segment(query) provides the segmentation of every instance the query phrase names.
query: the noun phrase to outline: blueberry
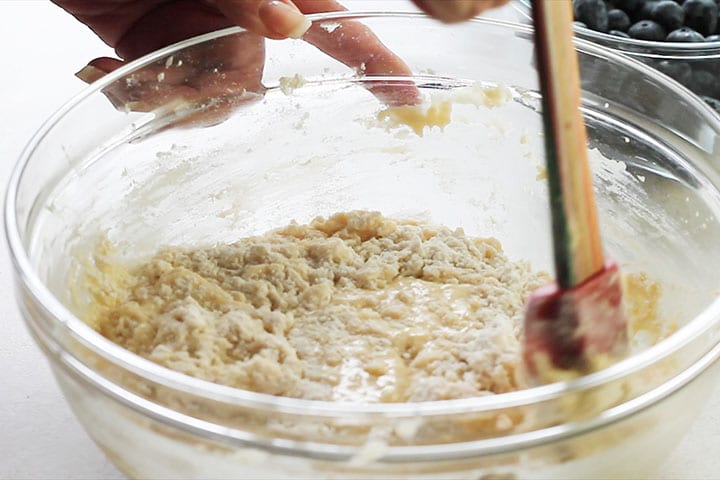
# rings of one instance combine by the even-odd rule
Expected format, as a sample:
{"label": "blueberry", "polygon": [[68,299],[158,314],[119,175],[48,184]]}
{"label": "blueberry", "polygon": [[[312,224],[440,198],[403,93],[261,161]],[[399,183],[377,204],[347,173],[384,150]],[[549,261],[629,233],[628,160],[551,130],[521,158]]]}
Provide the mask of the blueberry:
{"label": "blueberry", "polygon": [[573,0],[573,4],[575,20],[585,23],[590,29],[602,32],[607,32],[608,28],[608,21],[606,3],[602,0]]}
{"label": "blueberry", "polygon": [[692,69],[687,62],[667,60],[663,60],[654,65],[659,71],[672,78],[682,84],[688,86],[692,80]]}
{"label": "blueberry", "polygon": [[688,27],[684,27],[675,30],[668,34],[665,40],[669,42],[703,42],[706,40],[702,35]]}
{"label": "blueberry", "polygon": [[617,9],[612,9],[607,12],[608,20],[608,30],[615,30],[625,32],[627,31],[631,24],[630,18],[624,11]]}
{"label": "blueberry", "polygon": [[666,35],[665,31],[662,26],[655,22],[650,20],[643,20],[634,24],[629,28],[628,33],[631,38],[642,40],[655,41],[661,41],[665,39]]}
{"label": "blueberry", "polygon": [[716,79],[720,79],[720,59],[704,59],[700,64],[698,68],[710,73],[713,74]]}
{"label": "blueberry", "polygon": [[620,9],[624,11],[629,14],[631,14],[635,12],[639,9],[641,4],[641,0],[610,0],[610,2],[615,8]]}
{"label": "blueberry", "polygon": [[705,41],[708,42],[720,42],[720,34],[715,34],[705,37]]}
{"label": "blueberry", "polygon": [[624,38],[630,38],[630,36],[625,32],[617,30],[610,30],[608,33],[609,35]]}
{"label": "blueberry", "polygon": [[704,102],[714,109],[716,112],[720,113],[720,100],[711,97],[705,96],[701,96]]}
{"label": "blueberry", "polygon": [[710,35],[716,32],[718,17],[718,6],[714,0],[686,0],[682,7],[685,13],[685,25],[695,30],[703,35]]}
{"label": "blueberry", "polygon": [[676,30],[683,26],[685,14],[683,8],[672,0],[661,0],[653,5],[650,15],[652,20],[658,23],[668,31]]}
{"label": "blueberry", "polygon": [[636,22],[642,20],[650,20],[652,16],[652,11],[656,3],[657,3],[661,0],[642,0],[640,6],[633,16],[633,18]]}
{"label": "blueberry", "polygon": [[713,74],[704,70],[697,70],[693,72],[692,79],[689,86],[695,93],[716,98],[720,97],[720,83],[716,81],[716,76]]}

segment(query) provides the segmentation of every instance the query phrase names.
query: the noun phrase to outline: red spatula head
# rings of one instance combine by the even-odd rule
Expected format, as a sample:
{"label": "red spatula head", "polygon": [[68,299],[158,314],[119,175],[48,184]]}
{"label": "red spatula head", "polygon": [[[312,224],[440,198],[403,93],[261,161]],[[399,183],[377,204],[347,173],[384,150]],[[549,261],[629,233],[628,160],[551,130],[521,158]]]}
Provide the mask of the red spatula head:
{"label": "red spatula head", "polygon": [[562,289],[554,283],[538,289],[529,299],[525,320],[523,358],[529,383],[539,384],[568,379],[595,371],[623,357],[627,348],[627,325],[622,305],[621,277],[617,265],[608,262],[602,270],[574,288]]}

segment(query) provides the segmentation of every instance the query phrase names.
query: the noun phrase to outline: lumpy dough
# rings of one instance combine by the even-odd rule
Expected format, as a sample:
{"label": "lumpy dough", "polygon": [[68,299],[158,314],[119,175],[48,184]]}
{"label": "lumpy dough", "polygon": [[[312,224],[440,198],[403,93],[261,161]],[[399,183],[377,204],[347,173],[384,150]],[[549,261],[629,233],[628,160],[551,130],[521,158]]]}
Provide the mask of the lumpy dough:
{"label": "lumpy dough", "polygon": [[497,239],[468,237],[461,231],[409,221],[393,220],[372,212],[355,212],[317,219],[308,225],[292,225],[270,233],[211,248],[165,248],[148,261],[128,270],[120,283],[103,279],[102,297],[88,321],[111,341],[170,369],[226,385],[270,394],[311,399],[380,402],[422,401],[479,396],[521,388],[518,367],[523,306],[530,292],[550,280],[546,274],[533,272],[527,264],[506,259]]}

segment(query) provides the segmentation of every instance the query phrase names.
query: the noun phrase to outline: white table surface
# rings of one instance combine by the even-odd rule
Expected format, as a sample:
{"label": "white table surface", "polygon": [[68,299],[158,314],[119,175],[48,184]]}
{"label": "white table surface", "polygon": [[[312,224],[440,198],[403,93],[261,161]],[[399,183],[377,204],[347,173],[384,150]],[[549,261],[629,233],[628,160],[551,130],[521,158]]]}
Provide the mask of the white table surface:
{"label": "white table surface", "polygon": [[[0,479],[42,478],[53,479],[114,479],[123,477],[93,443],[73,416],[56,385],[44,358],[29,336],[16,307],[12,283],[12,269],[3,235],[0,241],[0,322],[3,330],[0,339]],[[72,75],[94,57],[112,55],[112,51],[73,18],[46,0],[0,0],[0,130],[0,184],[4,190],[12,167],[26,142],[43,121],[66,100],[84,86]],[[718,389],[688,435],[662,468],[662,479],[720,479],[720,458],[709,458],[706,454],[711,445],[716,452],[720,436],[720,389]],[[344,3],[352,7],[388,8],[388,2],[379,0],[350,0]],[[513,13],[505,9],[492,15],[513,20]],[[406,1],[389,4],[394,9],[412,9]]]}

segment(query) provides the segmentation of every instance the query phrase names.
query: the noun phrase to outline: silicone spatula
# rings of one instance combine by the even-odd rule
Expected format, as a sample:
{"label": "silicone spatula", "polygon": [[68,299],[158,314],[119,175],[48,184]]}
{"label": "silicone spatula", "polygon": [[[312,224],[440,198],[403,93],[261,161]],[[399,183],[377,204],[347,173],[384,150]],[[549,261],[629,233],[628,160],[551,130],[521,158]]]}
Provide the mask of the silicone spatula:
{"label": "silicone spatula", "polygon": [[586,129],[580,107],[580,86],[578,60],[572,40],[572,13],[571,0],[538,0],[533,3],[535,45],[542,97],[547,173],[548,178],[556,280],[552,284],[542,287],[532,294],[527,306],[524,329],[523,358],[526,373],[531,384],[539,384],[576,377],[604,367],[623,356],[627,349],[626,322],[622,305],[621,279],[617,264],[604,260],[586,143]]}

